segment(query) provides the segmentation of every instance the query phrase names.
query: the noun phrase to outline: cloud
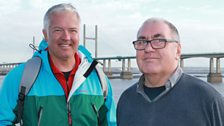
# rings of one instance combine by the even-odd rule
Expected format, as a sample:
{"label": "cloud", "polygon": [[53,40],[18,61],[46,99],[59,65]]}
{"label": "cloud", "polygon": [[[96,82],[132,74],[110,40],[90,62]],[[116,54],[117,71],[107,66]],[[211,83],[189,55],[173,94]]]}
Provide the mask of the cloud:
{"label": "cloud", "polygon": [[[222,34],[224,31],[224,9],[222,6],[224,2],[222,0],[218,0],[215,2],[207,0],[201,1],[180,1],[176,0],[168,1],[163,0],[159,1],[155,0],[108,0],[63,0],[57,1],[35,0],[30,1],[18,0],[10,0],[10,2],[6,1],[0,1],[0,22],[1,26],[0,35],[1,33],[0,42],[1,44],[0,49],[1,53],[0,58],[0,62],[19,62],[24,61],[32,56],[32,51],[27,45],[32,42],[33,36],[35,36],[37,45],[42,38],[42,20],[44,15],[48,8],[55,4],[62,3],[60,2],[72,3],[78,10],[81,16],[82,25],[84,24],[88,25],[87,30],[89,36],[94,36],[94,29],[95,25],[98,25],[98,30],[99,56],[126,56],[135,55],[135,51],[131,42],[136,39],[136,33],[143,21],[150,17],[161,17],[170,21],[178,27],[183,45],[183,53],[197,53],[202,51],[207,52],[223,52],[222,46],[223,38]],[[88,46],[90,51],[94,53],[94,46],[89,42]],[[80,42],[80,43],[84,42],[82,36]],[[204,49],[199,50],[199,47]]]}

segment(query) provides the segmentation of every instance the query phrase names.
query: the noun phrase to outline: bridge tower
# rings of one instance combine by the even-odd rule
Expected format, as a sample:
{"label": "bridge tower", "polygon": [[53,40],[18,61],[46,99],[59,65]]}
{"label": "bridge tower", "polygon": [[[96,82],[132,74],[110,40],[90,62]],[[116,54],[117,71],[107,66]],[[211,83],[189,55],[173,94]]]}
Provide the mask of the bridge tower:
{"label": "bridge tower", "polygon": [[211,83],[222,83],[222,77],[220,63],[220,58],[218,57],[216,57],[216,68],[215,66],[216,70],[214,70],[214,59],[212,56],[210,59],[210,68],[209,66],[210,70],[209,68],[209,73],[207,77],[207,81]]}
{"label": "bridge tower", "polygon": [[128,66],[126,70],[125,64],[125,60],[126,58],[125,58],[123,59],[122,60],[122,70],[120,76],[122,79],[132,79],[133,77],[133,75],[131,71],[131,59],[129,58],[127,59],[128,61]]}
{"label": "bridge tower", "polygon": [[86,26],[84,23],[83,30],[83,44],[85,48],[86,46],[86,40],[94,40],[95,42],[95,57],[96,59],[98,55],[97,51],[98,53],[98,44],[97,46],[98,42],[97,39],[98,41],[97,30],[98,32],[97,27],[97,25],[95,25],[95,37],[87,37],[86,34]]}

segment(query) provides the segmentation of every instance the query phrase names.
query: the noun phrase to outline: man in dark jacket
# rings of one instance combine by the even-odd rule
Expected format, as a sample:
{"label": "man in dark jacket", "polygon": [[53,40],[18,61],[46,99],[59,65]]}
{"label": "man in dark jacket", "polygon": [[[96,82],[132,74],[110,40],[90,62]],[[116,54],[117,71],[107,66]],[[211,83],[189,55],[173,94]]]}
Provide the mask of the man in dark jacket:
{"label": "man in dark jacket", "polygon": [[118,126],[224,126],[224,101],[222,96],[207,83],[189,75],[185,74],[179,66],[179,62],[181,54],[181,46],[178,31],[174,25],[163,19],[155,18],[147,19],[140,28],[137,34],[137,40],[133,42],[134,47],[136,50],[136,57],[138,66],[141,72],[143,73],[138,82],[123,92],[119,100],[117,110],[117,120]]}

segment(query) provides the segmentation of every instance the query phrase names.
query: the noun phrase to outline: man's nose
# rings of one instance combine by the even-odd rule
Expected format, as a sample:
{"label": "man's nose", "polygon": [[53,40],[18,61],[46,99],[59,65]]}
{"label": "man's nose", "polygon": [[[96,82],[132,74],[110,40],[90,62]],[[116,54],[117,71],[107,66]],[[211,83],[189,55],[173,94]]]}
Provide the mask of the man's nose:
{"label": "man's nose", "polygon": [[66,40],[70,40],[71,39],[71,35],[70,35],[69,31],[65,30],[63,33],[63,39]]}

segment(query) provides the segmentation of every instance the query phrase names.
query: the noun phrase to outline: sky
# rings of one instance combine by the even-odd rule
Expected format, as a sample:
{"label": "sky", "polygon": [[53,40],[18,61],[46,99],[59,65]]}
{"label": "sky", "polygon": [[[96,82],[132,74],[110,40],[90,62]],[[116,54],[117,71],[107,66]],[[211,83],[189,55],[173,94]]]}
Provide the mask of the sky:
{"label": "sky", "polygon": [[[0,34],[0,63],[24,62],[25,61],[32,56],[33,52],[29,45],[33,41],[33,37],[35,37],[35,42],[37,46],[42,39],[43,17],[48,8],[56,4],[65,2],[66,3],[72,3],[77,9],[81,17],[81,27],[80,44],[83,44],[83,24],[86,24],[87,37],[94,37],[94,29],[96,24],[98,27],[98,57],[125,56],[135,56],[135,51],[132,44],[132,41],[136,40],[136,33],[143,22],[150,17],[156,17],[163,18],[173,23],[177,28],[179,30],[183,54],[196,53],[213,53],[224,52],[224,0],[189,0],[185,1],[175,0],[101,0],[6,0],[0,0],[0,23],[1,27]],[[87,40],[87,47],[95,57],[94,44],[94,40]],[[201,59],[195,59],[194,62],[200,62]],[[207,58],[204,62],[208,62]],[[191,62],[191,60],[186,62]]]}

